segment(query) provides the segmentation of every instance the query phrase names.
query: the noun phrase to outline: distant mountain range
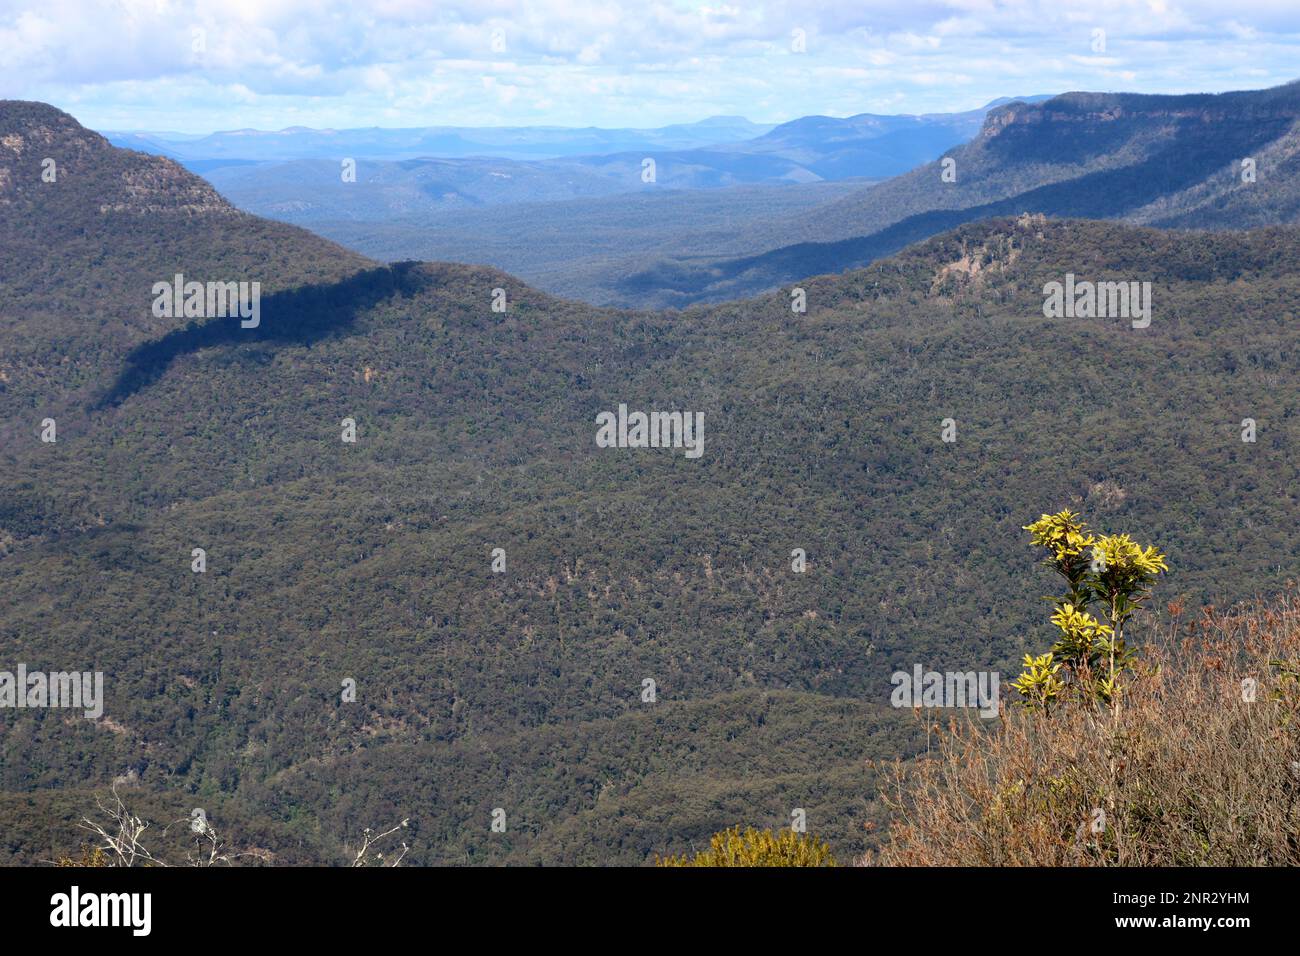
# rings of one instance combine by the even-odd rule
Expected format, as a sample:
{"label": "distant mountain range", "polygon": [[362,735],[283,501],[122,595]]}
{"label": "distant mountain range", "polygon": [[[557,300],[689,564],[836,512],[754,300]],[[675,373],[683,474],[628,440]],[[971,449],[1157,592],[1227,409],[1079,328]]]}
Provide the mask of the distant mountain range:
{"label": "distant mountain range", "polygon": [[[318,151],[316,158],[279,162],[212,158],[204,139],[186,143],[183,164],[207,178],[240,209],[305,226],[379,259],[427,258],[490,263],[524,276],[552,291],[596,302],[632,302],[636,300],[614,286],[664,257],[752,253],[771,247],[754,238],[765,233],[787,237],[790,217],[845,195],[849,181],[862,185],[909,170],[979,133],[987,110],[1005,101],[996,101],[983,108],[960,113],[901,116],[804,117],[744,140],[688,149],[656,148],[647,137],[640,150],[529,161],[499,157],[358,160],[355,182],[343,180],[338,152],[329,137],[301,131],[287,135],[301,149]],[[723,118],[677,130],[743,131]],[[239,139],[221,133],[220,151],[240,153]],[[678,194],[703,189],[722,192],[708,198]],[[654,160],[652,182],[644,175],[646,159]],[[654,137],[660,145],[673,137],[661,130]],[[389,131],[413,138],[418,131]],[[513,131],[516,142],[528,131]],[[560,135],[543,129],[542,138]]]}
{"label": "distant mountain range", "polygon": [[[176,159],[201,171],[227,163],[303,160],[400,160],[426,158],[491,158],[539,160],[581,156],[592,157],[631,152],[678,152],[726,146],[726,151],[802,160],[822,178],[870,175],[857,168],[854,150],[861,143],[876,141],[879,162],[906,163],[942,142],[950,146],[975,134],[986,111],[1009,100],[1002,98],[975,110],[950,114],[894,115],[861,114],[843,119],[815,115],[780,124],[757,124],[737,116],[716,116],[692,123],[645,129],[621,129],[550,127],[442,127],[321,130],[297,126],[277,131],[248,129],[200,135],[163,132],[103,131],[113,145]],[[846,161],[854,161],[855,169],[847,173],[836,167]],[[1024,99],[1032,103],[1047,97],[1037,96]]]}
{"label": "distant mountain range", "polygon": [[[1183,96],[1075,93],[990,104],[988,110],[934,117],[806,117],[727,147],[659,154],[657,184],[641,183],[639,153],[493,167],[474,161],[415,161],[406,167],[371,167],[367,184],[349,191],[331,165],[226,167],[206,174],[237,206],[310,226],[331,238],[379,259],[432,258],[497,264],[553,292],[611,306],[674,307],[751,295],[804,277],[856,268],[965,221],[1030,212],[1180,228],[1244,228],[1300,220],[1300,82],[1266,90]],[[689,191],[701,186],[724,190],[691,222]],[[850,171],[865,176],[857,190],[843,189]],[[804,183],[803,191],[771,199],[792,183]]]}
{"label": "distant mountain range", "polygon": [[[296,128],[275,133],[244,131],[178,140],[159,134],[106,134],[115,145],[172,157],[208,179],[236,205],[248,211],[301,224],[340,220],[374,222],[417,219],[440,211],[481,206],[588,198],[658,189],[722,188],[735,185],[804,183],[853,178],[869,180],[895,175],[934,157],[977,133],[988,107],[963,113],[905,116],[806,117],[771,129],[735,117],[716,117],[698,123],[651,130],[555,129],[551,128],[316,131]],[[345,181],[340,171],[343,159],[357,161],[355,180]]]}
{"label": "distant mountain range", "polygon": [[[1165,599],[1196,607],[1281,590],[1300,560],[1294,525],[1300,476],[1300,432],[1291,385],[1300,373],[1300,229],[1194,233],[1018,215],[966,223],[859,271],[800,279],[807,311],[793,309],[790,289],[679,313],[604,309],[555,298],[491,267],[440,263],[380,264],[301,229],[240,212],[173,160],[120,150],[45,104],[0,102],[0,669],[103,671],[103,719],[0,707],[0,862],[38,863],[80,850],[78,822],[115,779],[129,805],[152,820],[186,819],[197,806],[246,862],[337,863],[363,828],[408,821],[409,863],[647,863],[655,853],[684,853],[727,825],[788,826],[795,807],[844,860],[864,851],[886,827],[879,761],[925,750],[927,722],[888,703],[896,669],[1012,671],[1051,640],[1040,595],[1052,586],[1020,527],[1043,511],[1072,506],[1104,528],[1132,530],[1168,552],[1171,571],[1147,614],[1166,629]],[[1040,190],[1100,175],[1117,213],[1188,193],[1251,149],[1265,186],[1289,107],[1278,101],[1171,101],[1131,118],[1126,100],[1087,98],[996,111],[978,141],[952,154],[976,206],[1026,192],[993,171],[1033,173]],[[1141,331],[1122,318],[1045,319],[1043,287],[1067,275],[1152,283],[1153,321]],[[703,450],[598,447],[595,416],[622,406],[703,414]],[[159,315],[153,288],[178,273],[195,282],[261,281],[260,325],[245,329],[237,318]],[[925,171],[876,215],[913,216],[944,185]],[[870,192],[830,203],[846,230],[868,215]],[[158,839],[185,850],[187,827],[157,828]],[[1258,422],[1258,441],[1242,442],[1243,418]]]}
{"label": "distant mountain range", "polygon": [[[767,230],[749,237],[761,253],[736,257],[669,257],[640,272],[620,279],[606,301],[662,306],[721,300],[751,294],[806,276],[859,267],[917,241],[972,220],[1030,212],[1058,216],[1116,219],[1135,224],[1188,228],[1240,228],[1300,221],[1300,86],[1299,82],[1271,89],[1213,95],[1155,96],[1132,94],[1068,93],[1037,104],[1011,103],[991,110],[979,134],[970,142],[903,175],[810,210],[787,221],[780,237]],[[954,181],[946,181],[944,160],[949,160]]]}
{"label": "distant mountain range", "polygon": [[458,127],[444,126],[409,128],[316,129],[292,127],[277,131],[245,129],[198,136],[170,133],[104,131],[105,137],[114,145],[169,157],[183,162],[248,161],[279,161],[301,159],[329,159],[337,162],[343,158],[398,160],[425,157],[494,157],[527,160],[645,149],[679,150],[750,139],[770,131],[774,126],[753,123],[743,117],[715,116],[693,123],[645,129],[621,129],[549,127]]}

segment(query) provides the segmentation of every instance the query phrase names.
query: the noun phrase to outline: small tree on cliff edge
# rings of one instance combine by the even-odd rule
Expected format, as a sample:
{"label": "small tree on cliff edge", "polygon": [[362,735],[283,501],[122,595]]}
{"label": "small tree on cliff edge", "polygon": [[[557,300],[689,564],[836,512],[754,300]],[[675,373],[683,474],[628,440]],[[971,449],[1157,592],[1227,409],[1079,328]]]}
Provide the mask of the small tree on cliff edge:
{"label": "small tree on cliff edge", "polygon": [[[1051,650],[1042,656],[1024,655],[1025,670],[1013,686],[1024,696],[1026,705],[1048,711],[1072,685],[1083,699],[1109,705],[1118,713],[1120,691],[1119,676],[1132,662],[1134,654],[1123,638],[1125,624],[1147,598],[1159,574],[1168,570],[1164,555],[1154,545],[1143,547],[1126,534],[1095,536],[1077,514],[1065,510],[1053,515],[1045,515],[1024,528],[1033,535],[1033,543],[1047,550],[1045,562],[1065,580],[1066,594],[1052,599],[1056,609],[1050,621],[1061,631]],[[1101,610],[1101,619],[1088,611],[1095,604]]]}

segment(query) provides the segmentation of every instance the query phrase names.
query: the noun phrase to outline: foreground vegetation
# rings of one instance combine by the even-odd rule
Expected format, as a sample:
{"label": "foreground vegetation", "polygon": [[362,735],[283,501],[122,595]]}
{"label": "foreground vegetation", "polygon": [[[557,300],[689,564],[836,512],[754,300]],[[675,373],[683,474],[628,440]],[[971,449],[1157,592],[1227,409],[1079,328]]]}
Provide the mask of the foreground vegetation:
{"label": "foreground vegetation", "polygon": [[1077,700],[1053,710],[1012,708],[992,731],[955,721],[938,738],[935,750],[910,765],[897,765],[887,799],[894,820],[886,843],[866,862],[900,866],[1300,866],[1300,602],[1291,597],[1253,608],[1222,612],[1208,607],[1190,621],[1177,603],[1169,608],[1170,624],[1152,631],[1124,681],[1122,707],[1117,710]]}

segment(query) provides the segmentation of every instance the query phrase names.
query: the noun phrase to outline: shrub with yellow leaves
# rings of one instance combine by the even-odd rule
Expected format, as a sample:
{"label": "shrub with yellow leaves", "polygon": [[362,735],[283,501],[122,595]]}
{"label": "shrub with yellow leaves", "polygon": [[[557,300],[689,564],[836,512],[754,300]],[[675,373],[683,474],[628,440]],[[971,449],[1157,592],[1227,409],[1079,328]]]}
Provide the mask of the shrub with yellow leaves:
{"label": "shrub with yellow leaves", "polygon": [[[1045,563],[1065,580],[1066,594],[1053,600],[1057,609],[1050,620],[1061,632],[1046,658],[1025,655],[1025,671],[1012,685],[1021,693],[1027,706],[1048,710],[1061,696],[1066,687],[1074,687],[1083,698],[1119,707],[1119,674],[1133,663],[1134,654],[1123,639],[1123,627],[1149,595],[1159,574],[1168,570],[1164,555],[1154,546],[1141,546],[1126,534],[1098,536],[1090,532],[1080,516],[1066,509],[1025,526],[1034,544],[1049,551]],[[1100,608],[1104,621],[1087,610],[1094,603]],[[1065,680],[1055,676],[1064,668]]]}
{"label": "shrub with yellow leaves", "polygon": [[783,830],[775,833],[769,830],[760,831],[751,827],[744,830],[737,826],[712,836],[710,849],[692,856],[658,858],[655,865],[665,867],[832,867],[836,865],[829,847],[814,835],[798,833],[792,830]]}

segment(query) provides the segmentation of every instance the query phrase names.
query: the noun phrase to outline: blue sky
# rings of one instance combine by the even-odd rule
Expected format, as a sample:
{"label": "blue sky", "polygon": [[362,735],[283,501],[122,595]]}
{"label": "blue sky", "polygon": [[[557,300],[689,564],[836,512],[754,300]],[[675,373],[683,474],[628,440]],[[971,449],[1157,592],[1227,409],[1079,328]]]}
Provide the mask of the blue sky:
{"label": "blue sky", "polygon": [[50,101],[93,128],[195,132],[243,128],[469,125],[655,126],[729,113],[772,122],[809,114],[940,112],[974,108],[995,97],[1081,89],[1176,93],[1265,87],[1300,78],[1300,0],[1077,0],[836,0],[832,2],[656,2],[652,0],[446,0],[442,2],[338,0],[0,0],[0,97]]}

